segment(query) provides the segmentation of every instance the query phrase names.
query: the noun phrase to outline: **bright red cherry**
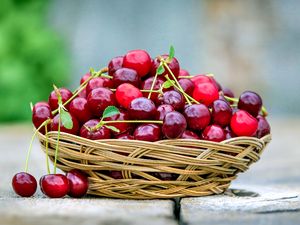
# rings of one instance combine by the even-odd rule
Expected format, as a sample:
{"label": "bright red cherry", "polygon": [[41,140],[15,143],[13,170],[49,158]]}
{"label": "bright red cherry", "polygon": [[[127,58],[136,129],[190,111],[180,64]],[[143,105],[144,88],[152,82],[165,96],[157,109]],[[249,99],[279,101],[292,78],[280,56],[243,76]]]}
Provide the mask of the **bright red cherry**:
{"label": "bright red cherry", "polygon": [[161,136],[161,130],[159,126],[155,124],[141,124],[143,125],[139,125],[134,132],[134,138],[137,140],[139,140],[153,142],[160,140]]}
{"label": "bright red cherry", "polygon": [[185,104],[185,100],[183,96],[180,92],[173,90],[169,91],[164,92],[163,97],[163,103],[171,105],[174,109],[175,110],[180,111],[184,108]]}
{"label": "bright red cherry", "polygon": [[125,83],[129,83],[135,86],[135,87],[139,87],[140,79],[137,72],[135,70],[127,68],[121,68],[114,72],[112,76],[113,76],[112,80],[114,87],[118,87],[121,84]]}
{"label": "bright red cherry", "polygon": [[221,100],[217,100],[213,102],[212,107],[212,115],[213,123],[221,126],[224,127],[230,124],[230,120],[232,115],[232,109],[229,104],[225,101]]}
{"label": "bright red cherry", "polygon": [[[73,125],[71,129],[65,128],[62,122],[60,122],[60,131],[63,132],[71,134],[77,135],[79,130],[79,124],[76,118],[71,114],[70,114],[71,116],[71,120],[72,118]],[[59,114],[57,114],[53,119],[51,125],[51,130],[54,131],[58,131],[59,121]]]}
{"label": "bright red cherry", "polygon": [[[55,91],[53,90],[50,95],[48,100],[50,107],[52,111],[58,108],[58,99]],[[67,101],[67,100],[73,96],[72,92],[69,90],[65,88],[60,88],[58,89],[60,94],[61,94],[62,102],[63,103]]]}
{"label": "bright red cherry", "polygon": [[143,50],[131,50],[133,51],[129,51],[124,57],[123,63],[123,67],[132,69],[136,71],[140,77],[142,77],[148,74],[151,68],[151,58],[147,52]]}
{"label": "bright red cherry", "polygon": [[150,99],[144,97],[140,97],[133,100],[131,102],[129,106],[129,115],[131,119],[140,120],[154,119],[157,113],[155,105]]}
{"label": "bright red cherry", "polygon": [[[174,57],[168,65],[168,66],[176,78],[179,76],[180,68],[179,63],[175,57]],[[159,68],[160,62],[160,61],[158,57],[157,57],[153,60],[150,74],[151,76],[155,76],[158,66]],[[168,75],[170,79],[173,79],[172,75],[170,74],[166,68],[165,67],[165,71],[159,76],[164,77],[166,75]],[[164,54],[166,55],[162,55],[163,60],[168,58],[168,55]]]}
{"label": "bright red cherry", "polygon": [[199,83],[211,83],[212,81],[210,77],[203,74],[199,74],[201,75],[196,75],[191,78],[191,81],[196,85]]}
{"label": "bright red cherry", "polygon": [[25,172],[20,172],[15,175],[12,180],[12,186],[16,194],[23,197],[31,197],[36,192],[37,186],[37,182],[35,178],[30,174]]}
{"label": "bright red cherry", "polygon": [[92,114],[89,109],[88,106],[87,101],[86,99],[81,97],[76,97],[78,98],[73,99],[70,104],[69,107],[69,112],[77,118],[77,119],[81,124],[87,121],[92,118]]}
{"label": "bright red cherry", "polygon": [[51,198],[59,198],[63,197],[68,194],[69,188],[69,182],[66,176],[62,174],[49,174],[42,177],[41,176],[40,184],[42,191],[45,195]]}
{"label": "bright red cherry", "polygon": [[127,109],[128,109],[130,104],[132,100],[143,96],[142,92],[137,88],[131,84],[125,83],[123,84],[121,84],[116,90],[116,94],[115,92],[117,102],[123,107]]}
{"label": "bright red cherry", "polygon": [[114,58],[109,62],[108,67],[108,74],[111,76],[113,76],[114,72],[119,69],[122,68],[123,62],[123,56],[118,56]]}
{"label": "bright red cherry", "polygon": [[253,116],[256,117],[259,113],[262,107],[262,100],[260,96],[256,93],[251,91],[244,91],[239,98],[238,104],[238,108],[244,110],[248,112]]}
{"label": "bright red cherry", "polygon": [[264,117],[260,115],[259,114],[257,118],[258,120],[258,126],[256,134],[256,137],[261,138],[268,134],[270,134],[271,130],[271,128],[268,122],[265,117]]}
{"label": "bright red cherry", "polygon": [[98,77],[91,79],[88,83],[86,89],[86,93],[87,95],[93,90],[97,88],[104,87],[109,88],[113,88],[114,85],[111,79],[103,77]]}
{"label": "bright red cherry", "polygon": [[[119,130],[119,132],[116,132],[112,131],[112,132],[115,136],[118,135],[128,132],[132,130],[133,130],[133,125],[132,123],[128,123],[124,122],[125,123],[111,123],[107,125],[113,126]],[[106,121],[110,121],[125,120],[129,120],[130,118],[128,112],[124,111],[125,110],[120,110],[120,113],[104,119]]]}
{"label": "bright red cherry", "polygon": [[168,138],[171,139],[179,138],[187,128],[187,123],[185,117],[181,114],[178,112],[174,111],[166,114],[166,116],[164,117],[162,129],[163,134]]}
{"label": "bright red cherry", "polygon": [[180,69],[179,74],[179,76],[190,76],[190,74],[187,70],[183,69]]}
{"label": "bright red cherry", "polygon": [[196,83],[193,93],[193,98],[201,103],[205,104],[206,106],[210,106],[215,100],[219,99],[219,95],[218,90],[212,83],[198,83],[197,85]]}
{"label": "bright red cherry", "polygon": [[202,137],[204,141],[205,140],[216,142],[220,142],[226,139],[226,135],[223,129],[218,125],[209,125],[211,126],[207,126],[202,133]]}
{"label": "bright red cherry", "polygon": [[67,172],[66,176],[69,182],[69,190],[68,195],[71,197],[79,198],[84,196],[87,192],[89,185],[88,179],[86,175],[81,171],[76,169],[70,170],[72,171]]}
{"label": "bright red cherry", "polygon": [[[144,81],[142,82],[141,87],[142,90],[151,90],[152,84],[154,80],[154,77],[149,77]],[[157,78],[154,84],[153,89],[154,90],[159,90],[161,86],[162,86],[165,81],[161,77],[157,77]],[[160,99],[158,97],[159,94],[154,92],[153,91],[151,95],[151,99],[155,104],[159,105],[160,103]],[[148,97],[149,93],[148,92],[144,92],[143,95],[144,97]]]}
{"label": "bright red cherry", "polygon": [[181,136],[180,138],[183,139],[200,139],[198,135],[192,131],[188,130],[185,130]]}
{"label": "bright red cherry", "polygon": [[93,140],[106,139],[112,138],[111,137],[111,133],[109,129],[104,126],[103,126],[96,130],[91,130],[101,121],[98,119],[92,119],[88,121],[81,127],[80,131],[80,135],[81,137]]}
{"label": "bright red cherry", "polygon": [[170,112],[175,111],[173,107],[172,106],[167,104],[164,104],[157,107],[157,112],[156,117],[155,119],[159,120],[163,120],[166,114]]}
{"label": "bright red cherry", "polygon": [[[35,104],[32,111],[32,121],[35,127],[36,128],[37,128],[45,121],[50,118],[52,118],[52,115],[50,107],[48,103],[46,102],[39,102]],[[45,134],[45,127],[42,127],[40,130],[41,133],[44,134]],[[48,126],[47,125],[47,130],[50,131],[50,122]]]}
{"label": "bright red cherry", "polygon": [[235,112],[232,117],[231,119],[230,126],[233,132],[238,136],[252,136],[256,133],[258,125],[258,121],[252,115],[247,112],[243,110],[238,110],[240,111]]}
{"label": "bright red cherry", "polygon": [[106,88],[100,88],[102,87],[94,89],[90,92],[87,98],[88,106],[91,111],[95,116],[100,117],[105,109],[106,107],[116,105],[116,102],[114,93],[110,90]]}
{"label": "bright red cherry", "polygon": [[195,84],[194,86],[194,84],[190,79],[182,78],[178,80],[179,83],[182,88],[186,94],[190,95],[191,97],[194,89]]}
{"label": "bright red cherry", "polygon": [[91,75],[89,71],[88,73],[87,73],[83,76],[82,77],[80,81],[80,84],[83,84],[86,80],[90,78]]}
{"label": "bright red cherry", "polygon": [[211,117],[209,110],[206,105],[200,104],[195,104],[193,105],[187,106],[184,110],[184,115],[187,121],[188,125],[189,128],[193,130],[199,131],[203,129],[210,123]]}

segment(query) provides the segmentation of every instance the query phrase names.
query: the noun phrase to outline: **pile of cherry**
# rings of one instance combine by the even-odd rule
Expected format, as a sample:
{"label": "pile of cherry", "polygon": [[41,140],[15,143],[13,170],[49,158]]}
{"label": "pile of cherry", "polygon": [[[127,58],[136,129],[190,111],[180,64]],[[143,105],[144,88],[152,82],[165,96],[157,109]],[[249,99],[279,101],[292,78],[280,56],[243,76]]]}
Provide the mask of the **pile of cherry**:
{"label": "pile of cherry", "polygon": [[[130,51],[124,56],[115,57],[109,62],[108,67],[98,71],[92,70],[81,78],[80,87],[73,92],[65,88],[54,88],[49,97],[48,102],[38,102],[32,108],[32,121],[38,132],[47,135],[48,131],[54,131],[63,132],[94,140],[116,138],[114,139],[135,140],[152,142],[164,139],[197,139],[218,142],[238,136],[247,136],[260,138],[270,133],[270,126],[266,119],[267,113],[262,103],[262,99],[257,93],[250,91],[243,92],[238,98],[234,98],[234,94],[230,89],[221,87],[212,74],[204,74],[192,76],[185,70],[180,68],[178,60],[174,56],[174,48],[171,46],[169,53],[152,59],[145,50],[136,50]],[[88,178],[82,171],[72,170],[65,175],[56,173],[57,154],[55,154],[54,173],[50,174],[48,165],[48,174],[39,179],[42,192],[49,197],[62,197],[68,195],[74,197],[80,197],[86,194],[88,187]],[[34,177],[27,172],[28,166],[28,156],[25,171],[17,174],[13,178],[13,187],[16,193],[24,197],[32,196],[36,191],[37,183]],[[109,174],[116,179],[122,178],[122,174],[113,172]],[[56,149],[58,151],[59,140]]]}

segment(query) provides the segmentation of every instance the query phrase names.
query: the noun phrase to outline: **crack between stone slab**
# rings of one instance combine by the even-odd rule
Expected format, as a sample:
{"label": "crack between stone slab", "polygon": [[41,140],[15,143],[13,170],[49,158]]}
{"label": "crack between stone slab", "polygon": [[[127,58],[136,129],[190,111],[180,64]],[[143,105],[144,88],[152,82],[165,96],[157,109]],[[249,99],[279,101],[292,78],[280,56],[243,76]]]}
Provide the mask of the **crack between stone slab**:
{"label": "crack between stone slab", "polygon": [[187,223],[182,220],[181,213],[181,198],[175,198],[174,200],[173,198],[174,204],[174,209],[173,211],[175,220],[176,220],[178,225],[187,225]]}
{"label": "crack between stone slab", "polygon": [[285,212],[289,213],[300,212],[300,208],[295,208],[297,209],[286,209],[278,210],[268,211],[264,211],[256,212],[256,214],[265,214],[280,213],[287,213]]}

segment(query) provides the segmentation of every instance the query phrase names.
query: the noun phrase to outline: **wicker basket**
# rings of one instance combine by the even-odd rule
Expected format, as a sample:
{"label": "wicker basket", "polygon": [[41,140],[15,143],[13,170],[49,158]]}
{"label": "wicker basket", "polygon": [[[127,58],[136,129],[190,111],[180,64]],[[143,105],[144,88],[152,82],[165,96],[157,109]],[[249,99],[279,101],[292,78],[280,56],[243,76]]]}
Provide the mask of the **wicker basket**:
{"label": "wicker basket", "polygon": [[[260,139],[249,137],[240,137],[227,140],[220,143],[198,140],[175,139],[171,140],[163,140],[156,142],[148,142],[132,140],[126,140],[110,139],[94,141],[65,133],[61,133],[60,138],[57,166],[64,171],[68,171],[75,168],[85,171],[89,176],[90,187],[88,193],[94,195],[116,198],[135,199],[144,199],[167,198],[194,196],[203,196],[223,193],[229,186],[231,181],[235,179],[238,173],[246,171],[252,163],[258,161],[263,150],[271,139],[271,134]],[[57,138],[57,132],[48,132],[48,153],[51,160],[54,160],[55,147]],[[158,179],[155,175],[156,172],[171,173],[176,175],[175,180],[166,181]],[[108,170],[118,171],[122,171],[123,179],[114,179],[106,174]],[[43,134],[38,134],[43,151],[46,151],[46,138]]]}

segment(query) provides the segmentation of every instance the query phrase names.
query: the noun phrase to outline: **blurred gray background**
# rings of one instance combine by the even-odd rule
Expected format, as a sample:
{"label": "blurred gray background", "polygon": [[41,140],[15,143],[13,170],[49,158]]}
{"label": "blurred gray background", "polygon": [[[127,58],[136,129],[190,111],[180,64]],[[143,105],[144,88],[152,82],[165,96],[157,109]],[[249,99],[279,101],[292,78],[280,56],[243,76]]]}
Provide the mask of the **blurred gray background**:
{"label": "blurred gray background", "polygon": [[300,74],[300,1],[294,0],[253,0],[249,1],[241,0],[133,0],[89,0],[85,1],[75,0],[56,0],[51,3],[49,14],[49,23],[66,38],[71,53],[72,71],[72,88],[77,85],[79,77],[85,73],[91,67],[99,68],[105,66],[112,57],[125,54],[130,49],[146,49],[153,56],[167,52],[170,45],[174,45],[181,67],[186,69],[193,74],[212,72],[223,86],[231,87],[238,95],[245,90],[254,90],[261,94],[267,107],[272,114],[300,114],[299,100]]}

